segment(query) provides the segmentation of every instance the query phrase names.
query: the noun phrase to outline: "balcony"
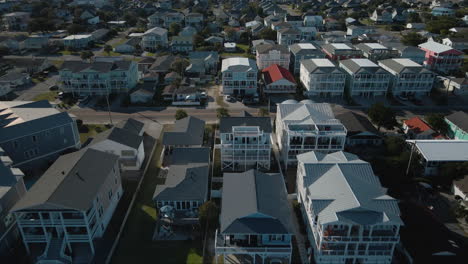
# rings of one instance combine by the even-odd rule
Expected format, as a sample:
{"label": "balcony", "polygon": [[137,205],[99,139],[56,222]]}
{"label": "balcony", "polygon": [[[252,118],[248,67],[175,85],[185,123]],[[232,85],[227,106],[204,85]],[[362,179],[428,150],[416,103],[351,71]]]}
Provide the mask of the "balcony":
{"label": "balcony", "polygon": [[244,144],[246,143],[233,143],[235,144],[230,143],[226,144],[222,143],[221,146],[224,150],[224,148],[229,149],[229,148],[236,149],[270,149],[271,147],[271,145],[270,144],[262,143],[258,144],[254,143]]}
{"label": "balcony", "polygon": [[216,231],[215,238],[215,250],[216,254],[235,254],[258,253],[282,253],[287,254],[292,252],[292,246],[290,241],[288,244],[278,245],[262,245],[261,241],[256,242],[245,240],[226,240],[224,236]]}

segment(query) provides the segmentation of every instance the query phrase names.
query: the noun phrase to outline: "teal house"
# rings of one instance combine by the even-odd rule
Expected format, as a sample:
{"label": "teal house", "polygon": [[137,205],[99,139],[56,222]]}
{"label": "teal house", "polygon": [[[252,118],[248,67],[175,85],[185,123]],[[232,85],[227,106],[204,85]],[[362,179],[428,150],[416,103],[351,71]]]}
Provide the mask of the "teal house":
{"label": "teal house", "polygon": [[445,117],[445,122],[449,125],[448,136],[453,139],[462,140],[468,140],[468,113],[461,111],[457,111],[459,112],[454,112],[454,113]]}

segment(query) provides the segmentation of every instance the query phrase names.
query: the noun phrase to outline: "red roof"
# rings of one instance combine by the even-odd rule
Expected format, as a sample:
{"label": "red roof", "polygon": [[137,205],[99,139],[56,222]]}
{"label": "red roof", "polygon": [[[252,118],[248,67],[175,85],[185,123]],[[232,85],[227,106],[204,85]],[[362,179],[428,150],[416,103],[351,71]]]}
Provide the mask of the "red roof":
{"label": "red roof", "polygon": [[404,121],[407,127],[417,133],[421,133],[429,130],[433,130],[430,126],[421,119],[418,117],[414,117],[412,118]]}
{"label": "red roof", "polygon": [[276,64],[274,64],[262,70],[263,75],[267,85],[271,83],[283,79],[285,79],[295,84],[296,84],[296,82],[292,74],[286,69]]}

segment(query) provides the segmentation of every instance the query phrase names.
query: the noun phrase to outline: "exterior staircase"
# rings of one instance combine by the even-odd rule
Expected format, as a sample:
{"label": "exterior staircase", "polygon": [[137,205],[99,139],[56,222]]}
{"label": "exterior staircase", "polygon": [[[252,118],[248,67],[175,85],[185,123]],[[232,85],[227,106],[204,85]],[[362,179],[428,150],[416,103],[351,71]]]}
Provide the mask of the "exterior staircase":
{"label": "exterior staircase", "polygon": [[37,262],[35,263],[38,264],[60,264],[58,263],[65,264],[72,264],[72,259],[71,257],[64,254],[65,249],[65,245],[66,245],[64,237],[61,237],[57,238],[50,238],[47,246],[44,252],[44,254],[39,257]]}

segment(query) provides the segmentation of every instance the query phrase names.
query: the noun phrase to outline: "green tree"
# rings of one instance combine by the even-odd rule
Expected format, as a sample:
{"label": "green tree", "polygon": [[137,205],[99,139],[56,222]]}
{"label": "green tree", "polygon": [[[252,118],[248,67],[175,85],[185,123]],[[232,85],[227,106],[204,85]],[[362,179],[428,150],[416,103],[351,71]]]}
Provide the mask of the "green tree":
{"label": "green tree", "polygon": [[403,44],[410,46],[418,46],[418,45],[427,41],[427,39],[419,34],[414,32],[410,32],[410,33],[403,35],[401,40]]}
{"label": "green tree", "polygon": [[183,76],[184,73],[186,68],[190,65],[190,63],[187,59],[181,58],[180,58],[175,61],[174,62],[171,66],[172,70],[176,72],[180,75]]}
{"label": "green tree", "polygon": [[394,156],[400,154],[404,148],[406,144],[404,139],[402,137],[396,136],[389,136],[384,139],[386,150],[387,155],[392,156]]}
{"label": "green tree", "polygon": [[194,35],[193,39],[194,45],[197,47],[201,47],[205,45],[203,36],[199,33],[198,33]]}
{"label": "green tree", "polygon": [[199,220],[201,225],[203,229],[208,228],[212,230],[216,229],[219,224],[218,220],[220,211],[218,206],[212,201],[207,201],[199,207]]}
{"label": "green tree", "polygon": [[175,119],[178,120],[182,119],[186,117],[188,117],[188,115],[186,111],[182,109],[177,109],[177,110],[175,114]]}
{"label": "green tree", "polygon": [[436,131],[441,134],[445,134],[444,135],[448,132],[449,127],[447,123],[446,124],[444,116],[443,114],[439,114],[433,113],[426,116],[425,115],[425,119],[430,126]]}
{"label": "green tree", "polygon": [[112,46],[108,45],[105,45],[104,48],[104,52],[106,52],[107,54],[111,54],[109,53],[113,50]]}
{"label": "green tree", "polygon": [[81,59],[83,60],[87,60],[93,57],[94,55],[95,54],[91,51],[82,51],[80,54]]}
{"label": "green tree", "polygon": [[447,16],[439,16],[441,17],[437,17],[432,20],[426,21],[426,28],[429,32],[438,34],[442,34],[444,32],[448,32],[449,29],[453,27],[459,26],[461,24],[461,20],[455,17]]}
{"label": "green tree", "polygon": [[229,112],[227,108],[221,107],[222,108],[218,108],[216,109],[217,115],[218,118],[227,117],[231,116],[230,115]]}
{"label": "green tree", "polygon": [[276,41],[277,39],[277,32],[271,29],[271,28],[267,28],[263,30],[258,34],[258,35],[260,39],[266,39]]}
{"label": "green tree", "polygon": [[86,30],[84,26],[77,24],[71,24],[71,25],[67,27],[67,32],[72,35],[84,32]]}
{"label": "green tree", "polygon": [[269,116],[269,112],[267,108],[262,108],[264,107],[260,108],[259,107],[258,114],[259,116],[264,117]]}
{"label": "green tree", "polygon": [[419,13],[413,12],[408,14],[408,22],[411,23],[418,23],[422,22],[421,17],[420,18]]}
{"label": "green tree", "polygon": [[387,107],[385,107],[383,103],[376,103],[372,105],[368,111],[369,118],[373,121],[372,122],[378,126],[378,131],[382,127],[386,128],[387,129],[392,129],[397,125],[396,118],[395,114],[391,108]]}
{"label": "green tree", "polygon": [[178,35],[181,30],[181,28],[180,24],[173,22],[175,23],[171,23],[169,27],[169,33],[173,36]]}
{"label": "green tree", "polygon": [[226,39],[229,40],[233,40],[235,39],[236,31],[231,27],[226,27],[224,30],[224,31],[226,35]]}

